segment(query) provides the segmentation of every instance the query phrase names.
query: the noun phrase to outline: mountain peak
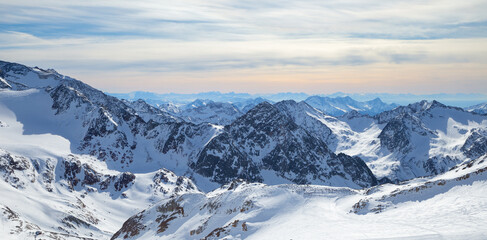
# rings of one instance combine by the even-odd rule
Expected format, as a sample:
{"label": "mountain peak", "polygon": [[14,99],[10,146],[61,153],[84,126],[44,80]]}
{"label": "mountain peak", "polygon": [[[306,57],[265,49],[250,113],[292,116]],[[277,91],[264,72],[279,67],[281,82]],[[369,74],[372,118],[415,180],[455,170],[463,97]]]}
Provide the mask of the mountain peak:
{"label": "mountain peak", "polygon": [[370,117],[370,116],[362,114],[359,112],[355,110],[351,110],[353,111],[348,112],[341,116],[341,118],[350,119],[358,117],[362,117],[367,116],[365,117]]}
{"label": "mountain peak", "polygon": [[295,101],[293,100],[284,100],[276,103],[275,104],[276,108],[277,107],[281,105],[296,106],[299,104]]}
{"label": "mountain peak", "polygon": [[262,126],[270,124],[270,125],[281,124],[288,122],[292,121],[275,106],[267,102],[262,102],[257,105],[242,116],[236,119],[231,125],[239,125],[241,124],[257,126]]}
{"label": "mountain peak", "polygon": [[463,111],[463,109],[455,107],[448,106],[435,100],[431,101],[423,100],[422,101],[410,104],[407,107],[414,111],[415,112],[420,112],[427,111],[431,109],[438,108],[444,108],[455,109]]}
{"label": "mountain peak", "polygon": [[247,113],[252,114],[253,114],[261,112],[265,112],[269,111],[276,110],[275,106],[274,106],[270,103],[266,101],[265,101],[258,104]]}
{"label": "mountain peak", "polygon": [[370,103],[379,104],[384,103],[379,97],[377,97],[372,100],[366,102]]}
{"label": "mountain peak", "polygon": [[343,97],[337,97],[337,98],[347,101],[357,101],[353,99],[349,96],[345,96]]}

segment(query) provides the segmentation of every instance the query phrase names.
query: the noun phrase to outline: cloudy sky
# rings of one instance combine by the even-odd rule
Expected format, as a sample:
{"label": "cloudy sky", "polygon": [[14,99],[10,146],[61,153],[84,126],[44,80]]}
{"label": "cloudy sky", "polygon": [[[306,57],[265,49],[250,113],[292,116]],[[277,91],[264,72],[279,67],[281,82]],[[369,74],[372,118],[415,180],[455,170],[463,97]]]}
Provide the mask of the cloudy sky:
{"label": "cloudy sky", "polygon": [[116,92],[145,91],[190,93],[208,91],[264,93],[283,92],[330,93],[339,91],[343,92],[440,93],[487,93],[487,0],[405,0],[339,0],[283,0],[279,1],[259,0],[143,0],[135,1],[113,0],[44,1],[0,0],[0,59],[45,68],[53,68],[62,73],[81,80],[105,91]]}

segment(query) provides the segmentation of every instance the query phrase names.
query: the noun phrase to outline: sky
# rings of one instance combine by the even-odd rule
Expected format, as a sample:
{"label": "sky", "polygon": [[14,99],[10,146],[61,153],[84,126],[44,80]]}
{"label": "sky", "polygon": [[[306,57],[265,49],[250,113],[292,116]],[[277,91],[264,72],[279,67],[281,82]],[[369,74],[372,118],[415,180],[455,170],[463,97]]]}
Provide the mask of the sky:
{"label": "sky", "polygon": [[25,65],[56,69],[60,73],[76,78],[104,91],[115,92],[148,91],[162,93],[192,93],[209,91],[263,93],[288,92],[303,92],[311,94],[326,94],[336,92],[360,93],[377,92],[425,94],[438,93],[487,93],[487,0],[406,0],[339,0],[279,0],[180,0],[176,1],[158,0],[140,0],[136,1],[114,0],[52,1],[0,0],[0,60],[17,62]]}

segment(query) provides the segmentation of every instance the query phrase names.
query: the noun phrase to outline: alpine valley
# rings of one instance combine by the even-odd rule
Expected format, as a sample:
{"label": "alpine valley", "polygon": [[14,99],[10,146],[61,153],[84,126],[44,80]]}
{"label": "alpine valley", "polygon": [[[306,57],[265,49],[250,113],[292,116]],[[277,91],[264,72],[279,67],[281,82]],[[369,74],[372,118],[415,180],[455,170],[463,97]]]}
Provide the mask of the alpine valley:
{"label": "alpine valley", "polygon": [[445,105],[436,101],[422,101],[400,106],[377,99],[361,102],[348,97],[309,96],[301,101],[290,100],[272,101],[261,98],[238,97],[221,101],[193,99],[183,104],[171,102],[147,102],[141,99],[120,99],[106,94],[82,82],[54,71],[0,61],[0,239],[487,239],[487,117],[484,103],[466,109]]}

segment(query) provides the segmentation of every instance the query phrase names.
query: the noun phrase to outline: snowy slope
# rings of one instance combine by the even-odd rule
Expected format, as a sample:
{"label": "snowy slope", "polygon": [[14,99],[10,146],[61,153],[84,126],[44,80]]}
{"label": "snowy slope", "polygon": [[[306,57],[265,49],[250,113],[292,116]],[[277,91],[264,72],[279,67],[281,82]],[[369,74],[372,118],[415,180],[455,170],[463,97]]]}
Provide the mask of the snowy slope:
{"label": "snowy slope", "polygon": [[433,178],[424,178],[398,185],[388,184],[358,191],[347,188],[337,188],[320,186],[279,185],[273,186],[235,181],[207,194],[186,194],[165,200],[131,217],[111,239],[305,239],[390,239],[485,239],[487,232],[485,225],[487,218],[487,200],[484,196],[487,192],[487,162],[485,157]]}
{"label": "snowy slope", "polygon": [[[65,234],[81,237],[89,237],[95,239],[103,239],[114,233],[125,219],[144,208],[173,194],[185,192],[198,192],[195,185],[188,179],[184,179],[180,183],[177,176],[167,170],[163,170],[147,174],[140,174],[122,173],[108,170],[95,159],[85,156],[72,155],[64,156],[38,157],[32,158],[14,154],[0,149],[0,173],[2,177],[0,184],[2,195],[0,199],[0,205],[14,214],[17,220],[12,221],[4,211],[0,218],[5,232],[15,232],[13,238],[21,238],[31,234],[33,230],[39,230],[53,236]],[[71,172],[74,167],[80,167],[80,172]],[[77,166],[73,164],[73,158],[81,164]],[[25,223],[30,223],[34,226],[30,229]],[[159,181],[165,178],[169,181]]]}

